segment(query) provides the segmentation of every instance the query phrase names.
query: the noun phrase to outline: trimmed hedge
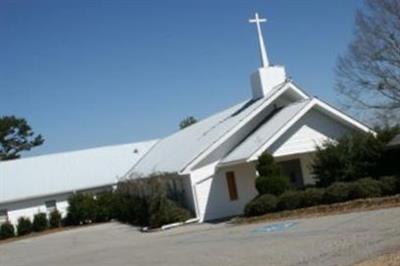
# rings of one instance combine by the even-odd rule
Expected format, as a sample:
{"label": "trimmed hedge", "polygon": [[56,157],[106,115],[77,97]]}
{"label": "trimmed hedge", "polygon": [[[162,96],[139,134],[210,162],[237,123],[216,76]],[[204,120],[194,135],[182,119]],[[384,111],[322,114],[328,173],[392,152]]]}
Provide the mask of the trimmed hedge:
{"label": "trimmed hedge", "polygon": [[303,198],[303,194],[302,191],[287,191],[281,195],[278,200],[278,204],[277,206],[279,210],[291,210],[296,209],[302,207]]}
{"label": "trimmed hedge", "polygon": [[35,214],[33,219],[32,230],[35,232],[39,232],[43,231],[47,228],[48,224],[47,216],[46,213],[37,213],[39,214]]}
{"label": "trimmed hedge", "polygon": [[328,187],[325,191],[324,196],[324,202],[329,204],[332,203],[342,202],[346,201],[350,199],[350,193],[353,188],[353,184],[351,183],[337,182]]}
{"label": "trimmed hedge", "polygon": [[261,215],[267,213],[276,211],[278,201],[276,196],[274,195],[269,194],[266,194],[259,196],[250,201],[247,205],[246,203],[245,209],[244,211],[246,216],[254,216]]}
{"label": "trimmed hedge", "polygon": [[56,209],[49,214],[49,227],[52,228],[57,228],[61,226],[62,216],[61,218],[61,213]]}
{"label": "trimmed hedge", "polygon": [[26,235],[31,233],[32,231],[32,223],[30,219],[25,217],[21,217],[18,219],[17,228],[17,235],[20,236]]}
{"label": "trimmed hedge", "polygon": [[378,181],[371,178],[363,178],[365,179],[360,179],[352,184],[349,196],[351,198],[349,199],[367,198],[374,197],[378,197],[382,196],[382,183]]}
{"label": "trimmed hedge", "polygon": [[323,203],[324,197],[324,193],[325,193],[324,189],[314,188],[308,188],[303,192],[302,205],[304,207],[309,207],[319,205]]}
{"label": "trimmed hedge", "polygon": [[244,211],[246,216],[254,216],[261,215],[279,210],[280,211],[298,209],[296,208],[310,207],[322,204],[329,204],[343,202],[350,200],[362,198],[377,197],[388,195],[392,195],[400,192],[399,177],[386,176],[388,177],[383,177],[379,180],[368,178],[360,179],[354,182],[337,182],[325,189],[321,188],[308,188],[304,190],[286,191],[277,198],[268,194],[259,196],[254,199],[247,204]]}
{"label": "trimmed hedge", "polygon": [[399,185],[399,178],[394,176],[383,176],[385,177],[381,177],[379,180],[381,184],[381,188],[383,196],[384,195],[393,195],[399,192],[400,192]]}
{"label": "trimmed hedge", "polygon": [[272,194],[278,196],[280,195],[290,188],[290,182],[288,178],[284,176],[276,175],[274,176],[261,176],[256,178],[256,182],[255,184],[256,188],[260,194]]}
{"label": "trimmed hedge", "polygon": [[2,240],[16,236],[15,235],[15,229],[13,225],[9,222],[8,221],[6,222],[1,224],[0,227],[0,240]]}
{"label": "trimmed hedge", "polygon": [[290,188],[291,184],[289,178],[281,175],[280,166],[274,161],[274,157],[267,153],[263,153],[258,159],[256,167],[259,177],[256,178],[255,184],[256,188],[260,195],[267,194],[272,194],[278,196]]}

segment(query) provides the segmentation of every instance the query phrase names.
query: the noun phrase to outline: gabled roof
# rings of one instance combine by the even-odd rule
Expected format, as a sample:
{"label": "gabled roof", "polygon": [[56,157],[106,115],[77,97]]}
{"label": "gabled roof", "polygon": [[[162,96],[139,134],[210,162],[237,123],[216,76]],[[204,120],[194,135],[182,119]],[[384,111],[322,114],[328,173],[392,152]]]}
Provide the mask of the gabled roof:
{"label": "gabled roof", "polygon": [[198,154],[205,150],[213,143],[222,137],[233,127],[258,107],[263,101],[263,99],[255,101],[243,102],[205,119],[198,122],[167,137],[159,141],[137,164],[130,172],[144,175],[148,175],[157,172],[180,172],[190,160],[194,159]]}
{"label": "gabled roof", "polygon": [[200,121],[161,140],[129,171],[128,176],[132,174],[137,174],[146,176],[155,172],[174,172],[182,174],[185,169],[189,169],[191,165],[199,159],[202,158],[208,154],[228,137],[239,129],[253,117],[265,108],[285,91],[290,88],[291,92],[301,97],[307,97],[307,95],[290,83],[288,82],[275,88],[265,97],[255,100],[251,100],[238,104],[212,116]]}
{"label": "gabled roof", "polygon": [[372,130],[358,121],[320,100],[316,98],[313,98],[291,104],[285,107],[263,124],[223,159],[221,161],[218,166],[224,166],[242,162],[254,161],[281,136],[288,130],[302,117],[312,108],[317,108],[324,113],[349,126],[365,132],[373,132]]}
{"label": "gabled roof", "polygon": [[0,203],[62,193],[114,184],[125,175],[132,165],[136,163],[157,141],[151,139],[151,141],[132,143],[128,144],[102,147],[70,152],[54,154],[0,162]]}
{"label": "gabled roof", "polygon": [[304,108],[312,101],[308,98],[307,100],[296,102],[285,107],[280,110],[267,121],[266,121],[254,132],[249,136],[220,162],[219,165],[226,165],[231,164],[242,161],[245,161],[259,149],[261,145],[265,143],[271,138],[285,125],[291,120]]}

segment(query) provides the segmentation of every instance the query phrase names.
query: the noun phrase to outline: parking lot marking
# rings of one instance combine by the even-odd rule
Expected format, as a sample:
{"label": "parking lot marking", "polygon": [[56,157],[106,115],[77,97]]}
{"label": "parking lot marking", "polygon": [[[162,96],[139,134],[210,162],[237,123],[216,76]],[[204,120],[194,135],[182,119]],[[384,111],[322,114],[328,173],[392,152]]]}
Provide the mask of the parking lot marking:
{"label": "parking lot marking", "polygon": [[284,223],[280,223],[268,225],[255,229],[254,232],[260,233],[277,232],[284,231],[296,225],[298,223],[292,222],[286,222]]}

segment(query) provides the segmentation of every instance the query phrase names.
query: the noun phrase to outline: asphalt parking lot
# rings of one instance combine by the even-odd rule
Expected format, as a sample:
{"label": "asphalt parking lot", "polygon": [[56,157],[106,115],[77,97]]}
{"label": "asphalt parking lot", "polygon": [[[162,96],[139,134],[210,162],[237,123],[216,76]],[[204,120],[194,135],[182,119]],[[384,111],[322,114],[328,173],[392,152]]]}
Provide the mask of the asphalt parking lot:
{"label": "asphalt parking lot", "polygon": [[88,265],[104,266],[131,265],[258,265],[350,265],[361,260],[377,256],[383,252],[400,247],[400,208],[382,210],[279,222],[233,226],[222,223],[190,225],[161,232],[149,233],[139,233],[136,228],[116,223],[111,223],[92,226],[21,240],[0,245],[0,266],[27,265],[35,266]]}

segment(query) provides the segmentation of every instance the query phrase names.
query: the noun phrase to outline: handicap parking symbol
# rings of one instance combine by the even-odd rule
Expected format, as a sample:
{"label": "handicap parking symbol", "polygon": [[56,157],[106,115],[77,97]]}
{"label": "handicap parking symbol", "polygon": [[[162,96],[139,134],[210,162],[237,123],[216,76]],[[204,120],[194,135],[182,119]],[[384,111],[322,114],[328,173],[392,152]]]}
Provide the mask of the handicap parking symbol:
{"label": "handicap parking symbol", "polygon": [[286,222],[284,223],[271,224],[269,225],[263,226],[254,230],[254,232],[262,233],[275,232],[279,232],[284,231],[296,225],[296,223],[294,222]]}

